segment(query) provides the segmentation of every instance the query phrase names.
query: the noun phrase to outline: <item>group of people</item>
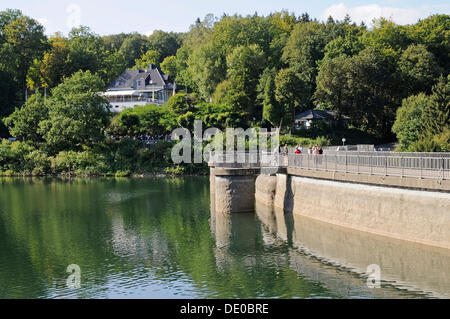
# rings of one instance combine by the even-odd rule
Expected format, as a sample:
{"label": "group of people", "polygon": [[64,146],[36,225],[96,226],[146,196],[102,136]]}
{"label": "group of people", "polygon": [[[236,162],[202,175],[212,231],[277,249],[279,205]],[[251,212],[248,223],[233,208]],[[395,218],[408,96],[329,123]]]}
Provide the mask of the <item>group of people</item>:
{"label": "group of people", "polygon": [[[308,148],[308,154],[312,154],[321,155],[323,154],[323,150],[321,146],[317,145],[316,145],[313,147]],[[295,154],[302,154],[303,152],[303,148],[301,144],[300,144],[295,147]],[[284,149],[284,154],[287,155],[289,154],[289,149],[287,144],[285,144]]]}
{"label": "group of people", "polygon": [[312,150],[312,154],[323,155],[323,150],[321,146],[315,145]]}
{"label": "group of people", "polygon": [[303,153],[303,149],[302,145],[297,145],[295,148],[295,154],[301,154]]}

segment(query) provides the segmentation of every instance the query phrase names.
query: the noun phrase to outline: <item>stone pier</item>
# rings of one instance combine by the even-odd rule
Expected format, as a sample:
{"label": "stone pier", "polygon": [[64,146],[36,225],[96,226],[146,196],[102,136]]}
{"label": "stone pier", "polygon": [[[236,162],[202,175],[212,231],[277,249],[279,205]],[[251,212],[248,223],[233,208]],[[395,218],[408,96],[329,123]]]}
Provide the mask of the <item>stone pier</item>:
{"label": "stone pier", "polygon": [[210,171],[211,176],[210,177],[211,201],[215,208],[215,213],[230,213],[253,212],[255,209],[255,182],[256,178],[259,173],[259,169],[220,168],[211,168]]}

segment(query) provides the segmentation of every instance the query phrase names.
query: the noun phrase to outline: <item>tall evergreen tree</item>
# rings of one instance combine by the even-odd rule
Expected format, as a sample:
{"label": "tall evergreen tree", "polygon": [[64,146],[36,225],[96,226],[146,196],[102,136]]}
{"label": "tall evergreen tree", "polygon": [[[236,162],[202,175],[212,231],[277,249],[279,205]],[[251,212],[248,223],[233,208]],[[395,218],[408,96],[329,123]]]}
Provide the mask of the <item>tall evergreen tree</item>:
{"label": "tall evergreen tree", "polygon": [[433,93],[431,96],[431,102],[428,106],[425,111],[424,118],[425,126],[428,132],[433,135],[442,133],[446,129],[450,128],[450,75],[446,78],[441,76],[438,83],[433,87]]}
{"label": "tall evergreen tree", "polygon": [[286,113],[283,108],[281,104],[276,100],[275,95],[275,91],[276,89],[274,76],[269,76],[266,81],[266,84],[264,89],[263,112],[263,119],[267,121],[274,126],[280,125],[281,121]]}

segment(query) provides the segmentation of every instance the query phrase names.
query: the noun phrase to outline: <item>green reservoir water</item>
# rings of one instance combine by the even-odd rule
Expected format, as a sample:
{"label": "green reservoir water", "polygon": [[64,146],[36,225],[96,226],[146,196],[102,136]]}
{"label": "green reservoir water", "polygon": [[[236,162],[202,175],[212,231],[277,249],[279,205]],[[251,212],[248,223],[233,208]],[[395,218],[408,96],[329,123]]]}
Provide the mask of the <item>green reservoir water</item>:
{"label": "green reservoir water", "polygon": [[[201,177],[172,179],[76,179],[72,180],[0,178],[0,298],[423,298],[427,297],[448,298],[450,290],[450,254],[448,250],[440,250],[350,231],[259,206],[254,214],[219,215],[210,209],[209,179]],[[381,288],[371,290],[367,285],[366,266],[377,263],[381,268]],[[81,271],[81,288],[68,288],[66,282],[68,277],[67,266],[77,264]]]}

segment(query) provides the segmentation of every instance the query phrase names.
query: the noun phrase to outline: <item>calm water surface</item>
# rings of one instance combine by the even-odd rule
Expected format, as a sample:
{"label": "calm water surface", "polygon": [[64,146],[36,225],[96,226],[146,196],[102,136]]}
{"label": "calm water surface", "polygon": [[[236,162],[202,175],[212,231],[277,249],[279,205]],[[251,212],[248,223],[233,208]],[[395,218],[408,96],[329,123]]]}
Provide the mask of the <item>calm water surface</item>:
{"label": "calm water surface", "polygon": [[[448,250],[438,250],[345,230],[258,206],[255,214],[216,215],[210,208],[209,178],[193,177],[174,179],[77,179],[69,181],[50,179],[0,179],[0,298],[405,298],[450,297],[450,254]],[[364,273],[369,264],[379,264],[382,271],[382,288],[369,290]],[[75,263],[81,267],[81,289],[71,289],[66,287],[67,266]]]}

